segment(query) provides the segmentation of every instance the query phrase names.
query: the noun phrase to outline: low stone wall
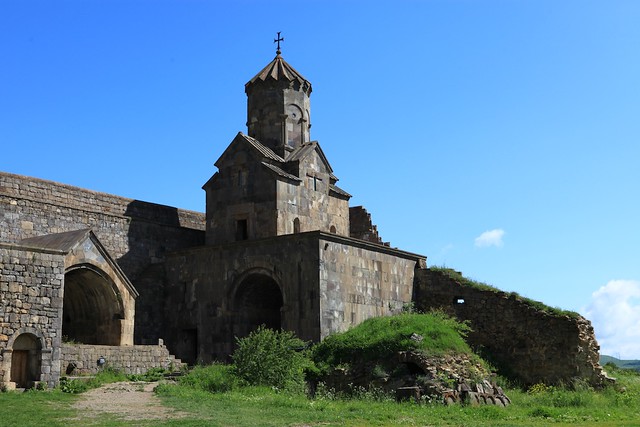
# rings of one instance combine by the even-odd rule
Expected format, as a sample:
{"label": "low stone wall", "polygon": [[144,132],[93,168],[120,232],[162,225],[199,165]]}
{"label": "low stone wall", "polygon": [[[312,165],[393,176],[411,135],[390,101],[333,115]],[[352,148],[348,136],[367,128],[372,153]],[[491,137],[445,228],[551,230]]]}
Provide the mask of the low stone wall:
{"label": "low stone wall", "polygon": [[545,312],[518,298],[514,295],[496,290],[485,290],[466,285],[440,270],[418,269],[415,274],[414,299],[417,310],[440,308],[461,320],[469,320],[473,330],[468,337],[470,345],[489,354],[498,368],[502,368],[502,372],[526,385],[542,382],[548,384],[569,383],[578,378],[596,386],[602,385],[607,379],[599,363],[599,349],[590,321],[580,316],[572,316]]}
{"label": "low stone wall", "polygon": [[142,374],[153,368],[178,369],[182,366],[182,362],[174,357],[162,343],[158,345],[110,346],[75,344],[64,343],[61,348],[60,370],[62,376],[69,375],[90,375],[98,373],[102,368],[97,363],[100,358],[104,358],[106,366],[119,370],[127,374]]}

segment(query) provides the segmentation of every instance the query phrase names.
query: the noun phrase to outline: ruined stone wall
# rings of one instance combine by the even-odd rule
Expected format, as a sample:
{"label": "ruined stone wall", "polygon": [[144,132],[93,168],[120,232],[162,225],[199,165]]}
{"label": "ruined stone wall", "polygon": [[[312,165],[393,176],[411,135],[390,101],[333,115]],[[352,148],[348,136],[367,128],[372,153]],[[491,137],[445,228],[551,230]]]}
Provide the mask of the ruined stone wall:
{"label": "ruined stone wall", "polygon": [[526,385],[542,382],[548,384],[569,383],[578,377],[594,385],[601,385],[605,380],[599,361],[599,347],[595,339],[593,328],[588,320],[580,316],[575,317],[542,311],[514,295],[496,290],[485,290],[466,285],[441,270],[421,269],[416,271],[414,290],[414,301],[417,309],[424,310],[440,308],[462,320],[469,320],[474,331],[468,335],[468,340],[472,346],[485,352],[504,373],[519,380]]}
{"label": "ruined stone wall", "polygon": [[0,242],[18,242],[25,238],[86,228],[90,227],[132,281],[150,263],[162,260],[166,251],[204,244],[204,214],[92,191],[44,180],[0,172]]}
{"label": "ruined stone wall", "polygon": [[377,226],[372,223],[371,215],[363,206],[349,207],[350,235],[351,237],[367,241],[378,244],[383,244],[387,246],[391,246],[388,242],[384,244],[378,233]]}
{"label": "ruined stone wall", "polygon": [[63,301],[62,288],[64,277],[64,254],[53,251],[36,251],[9,244],[0,244],[0,385],[9,383],[14,342],[21,334],[29,334],[39,342],[41,362],[39,369],[39,377],[35,380],[46,382],[51,387],[57,382],[59,375],[59,353],[57,349],[61,338]]}
{"label": "ruined stone wall", "polygon": [[118,370],[126,374],[142,374],[153,368],[162,368],[168,370],[181,368],[182,362],[174,357],[162,343],[158,345],[112,346],[73,344],[63,343],[61,349],[60,367],[61,375],[91,375],[96,374],[103,368],[99,367],[97,361],[102,357],[106,360],[105,366]]}

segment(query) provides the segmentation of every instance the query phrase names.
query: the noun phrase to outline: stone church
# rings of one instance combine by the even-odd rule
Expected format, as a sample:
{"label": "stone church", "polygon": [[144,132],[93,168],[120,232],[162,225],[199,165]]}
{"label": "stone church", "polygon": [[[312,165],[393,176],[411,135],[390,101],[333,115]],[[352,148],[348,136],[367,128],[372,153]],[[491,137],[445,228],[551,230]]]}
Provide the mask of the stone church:
{"label": "stone church", "polygon": [[[468,289],[430,279],[424,256],[392,248],[383,242],[364,207],[349,207],[350,194],[337,185],[338,179],[320,145],[311,139],[311,83],[282,58],[279,48],[274,59],[246,83],[248,133],[238,133],[215,162],[217,170],[203,186],[206,199],[206,214],[96,192],[32,177],[0,173],[0,387],[30,387],[39,382],[54,386],[61,376],[95,372],[99,360],[130,372],[142,372],[151,367],[229,359],[236,337],[242,337],[261,324],[292,331],[304,340],[318,341],[332,333],[345,330],[371,317],[393,314],[412,301],[428,309],[432,294],[460,316],[473,319],[473,303],[485,304],[487,299]],[[558,320],[566,332],[557,345],[571,345],[566,364],[553,379],[579,375],[597,378],[597,348],[589,323]],[[480,344],[504,353],[507,362],[514,353],[528,371],[537,362],[522,356],[534,347],[539,350],[538,335],[511,343],[514,334],[505,333],[504,342],[485,336]],[[529,352],[544,364],[552,350]],[[509,301],[500,311],[527,312]],[[451,303],[459,301],[464,294],[465,307]],[[577,337],[568,344],[566,334]]]}
{"label": "stone church", "polygon": [[367,212],[361,207],[349,208],[350,195],[337,185],[338,179],[318,142],[310,139],[312,84],[283,59],[278,49],[276,57],[244,86],[247,97],[247,133],[238,133],[214,164],[218,171],[203,185],[206,196],[206,215],[90,191],[56,183],[4,173],[0,175],[0,276],[0,376],[2,383],[24,386],[37,380],[53,384],[72,367],[83,364],[68,357],[81,343],[92,354],[83,361],[88,365],[107,346],[139,348],[154,347],[160,338],[169,352],[189,363],[225,360],[233,350],[235,340],[260,325],[291,330],[304,340],[317,341],[336,331],[342,331],[370,317],[391,314],[412,299],[414,269],[425,264],[424,256],[393,249],[381,242]]}

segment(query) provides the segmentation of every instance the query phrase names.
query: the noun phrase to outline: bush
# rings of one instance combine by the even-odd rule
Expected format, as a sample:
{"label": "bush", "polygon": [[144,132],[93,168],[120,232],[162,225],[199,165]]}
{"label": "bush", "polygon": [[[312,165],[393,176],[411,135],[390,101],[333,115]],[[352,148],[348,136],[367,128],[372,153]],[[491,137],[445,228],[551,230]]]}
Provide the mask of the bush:
{"label": "bush", "polygon": [[205,366],[198,366],[193,369],[187,374],[179,379],[179,384],[214,393],[230,391],[238,386],[238,381],[234,373],[234,367],[230,365],[216,364]]}
{"label": "bush", "polygon": [[236,338],[237,348],[232,356],[235,367],[234,372],[241,380],[250,385],[260,385],[274,387],[278,389],[300,390],[304,387],[305,379],[305,370],[312,365],[305,342],[296,337],[291,331],[275,331],[262,325],[248,336],[240,339]]}

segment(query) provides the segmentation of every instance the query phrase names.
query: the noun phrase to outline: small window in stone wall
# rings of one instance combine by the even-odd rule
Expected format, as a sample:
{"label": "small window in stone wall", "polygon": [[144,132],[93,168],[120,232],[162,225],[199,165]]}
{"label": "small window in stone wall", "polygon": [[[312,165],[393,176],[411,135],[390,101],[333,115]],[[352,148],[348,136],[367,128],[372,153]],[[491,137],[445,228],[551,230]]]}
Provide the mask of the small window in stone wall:
{"label": "small window in stone wall", "polygon": [[247,240],[248,238],[248,223],[246,219],[241,219],[236,221],[236,240],[238,241],[243,240]]}
{"label": "small window in stone wall", "polygon": [[458,305],[466,304],[465,303],[465,299],[461,297],[455,297],[454,299],[454,303]]}
{"label": "small window in stone wall", "polygon": [[311,190],[318,191],[322,191],[322,179],[319,177],[315,176],[307,175],[308,184],[308,188]]}
{"label": "small window in stone wall", "polygon": [[335,234],[336,234],[336,228],[333,224],[330,228],[330,233]]}
{"label": "small window in stone wall", "polygon": [[300,222],[299,218],[295,218],[293,221],[293,231],[295,234],[300,233]]}

